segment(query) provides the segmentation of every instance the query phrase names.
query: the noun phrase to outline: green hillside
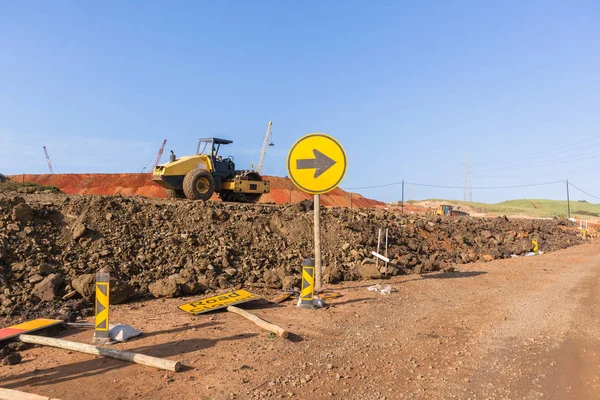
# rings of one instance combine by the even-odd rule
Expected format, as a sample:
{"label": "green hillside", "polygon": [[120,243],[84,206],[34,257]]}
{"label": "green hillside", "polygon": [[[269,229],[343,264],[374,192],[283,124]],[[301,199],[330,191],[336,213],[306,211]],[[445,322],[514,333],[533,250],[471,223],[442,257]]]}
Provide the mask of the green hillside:
{"label": "green hillside", "polygon": [[[434,201],[444,201],[450,204],[454,204],[467,206],[478,212],[485,213],[491,213],[500,215],[525,216],[545,218],[550,218],[556,216],[567,217],[567,201],[535,199],[520,199],[506,201],[494,204],[447,200],[431,200]],[[574,201],[570,201],[571,217],[576,215],[581,219],[586,219],[586,217],[600,217],[600,204],[594,204],[586,202]]]}

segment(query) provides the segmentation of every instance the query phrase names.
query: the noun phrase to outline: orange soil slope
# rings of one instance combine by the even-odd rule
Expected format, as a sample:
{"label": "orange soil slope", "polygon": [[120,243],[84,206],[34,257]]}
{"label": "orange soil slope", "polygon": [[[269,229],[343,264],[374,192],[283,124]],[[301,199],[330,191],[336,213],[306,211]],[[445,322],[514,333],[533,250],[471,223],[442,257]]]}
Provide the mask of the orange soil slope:
{"label": "orange soil slope", "polygon": [[[164,189],[151,181],[151,175],[147,173],[125,173],[121,174],[60,174],[20,175],[11,177],[18,182],[31,182],[42,185],[50,185],[55,186],[65,193],[70,194],[86,194],[135,196],[135,195],[160,198],[166,198]],[[292,202],[299,202],[313,197],[295,188],[289,179],[278,177],[264,177],[271,182],[271,192],[261,197],[260,203],[270,202],[281,204]],[[322,196],[321,201],[324,206],[357,207],[382,207],[386,204],[375,200],[369,199],[355,193],[350,193],[338,188]]]}

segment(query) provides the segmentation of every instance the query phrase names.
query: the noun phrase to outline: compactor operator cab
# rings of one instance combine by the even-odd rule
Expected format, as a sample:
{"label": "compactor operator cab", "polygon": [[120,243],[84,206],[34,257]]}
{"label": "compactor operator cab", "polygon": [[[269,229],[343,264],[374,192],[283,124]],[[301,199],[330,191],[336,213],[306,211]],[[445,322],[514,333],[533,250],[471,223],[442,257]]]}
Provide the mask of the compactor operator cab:
{"label": "compactor operator cab", "polygon": [[233,161],[233,157],[229,155],[225,158],[220,155],[219,152],[222,146],[234,143],[230,140],[221,139],[215,138],[203,138],[199,140],[198,145],[197,154],[202,154],[210,157],[214,170],[213,175],[222,177],[226,177],[235,173],[235,165]]}

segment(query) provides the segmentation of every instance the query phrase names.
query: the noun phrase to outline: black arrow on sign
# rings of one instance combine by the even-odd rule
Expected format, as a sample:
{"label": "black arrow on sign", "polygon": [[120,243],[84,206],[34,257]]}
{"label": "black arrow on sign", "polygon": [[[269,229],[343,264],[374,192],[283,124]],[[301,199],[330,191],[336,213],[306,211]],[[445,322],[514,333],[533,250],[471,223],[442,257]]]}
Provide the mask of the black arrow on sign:
{"label": "black arrow on sign", "polygon": [[314,159],[298,159],[296,162],[296,168],[300,170],[301,169],[315,169],[314,178],[317,178],[325,172],[337,162],[314,148],[313,150],[315,157]]}

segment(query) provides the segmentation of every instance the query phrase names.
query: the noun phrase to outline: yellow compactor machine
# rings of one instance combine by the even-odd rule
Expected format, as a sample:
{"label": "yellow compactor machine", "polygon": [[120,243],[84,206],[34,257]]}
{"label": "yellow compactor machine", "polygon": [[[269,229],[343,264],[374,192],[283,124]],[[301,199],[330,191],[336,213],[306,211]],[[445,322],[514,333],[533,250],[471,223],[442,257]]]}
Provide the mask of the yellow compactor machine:
{"label": "yellow compactor machine", "polygon": [[258,201],[263,194],[270,192],[270,183],[262,179],[259,172],[236,170],[232,156],[222,157],[219,153],[223,145],[232,144],[231,140],[212,138],[204,138],[199,140],[196,155],[177,158],[171,151],[170,162],[158,165],[154,168],[152,177],[153,181],[165,188],[168,198],[185,198],[193,200],[209,200],[215,191],[223,201],[254,203]]}

